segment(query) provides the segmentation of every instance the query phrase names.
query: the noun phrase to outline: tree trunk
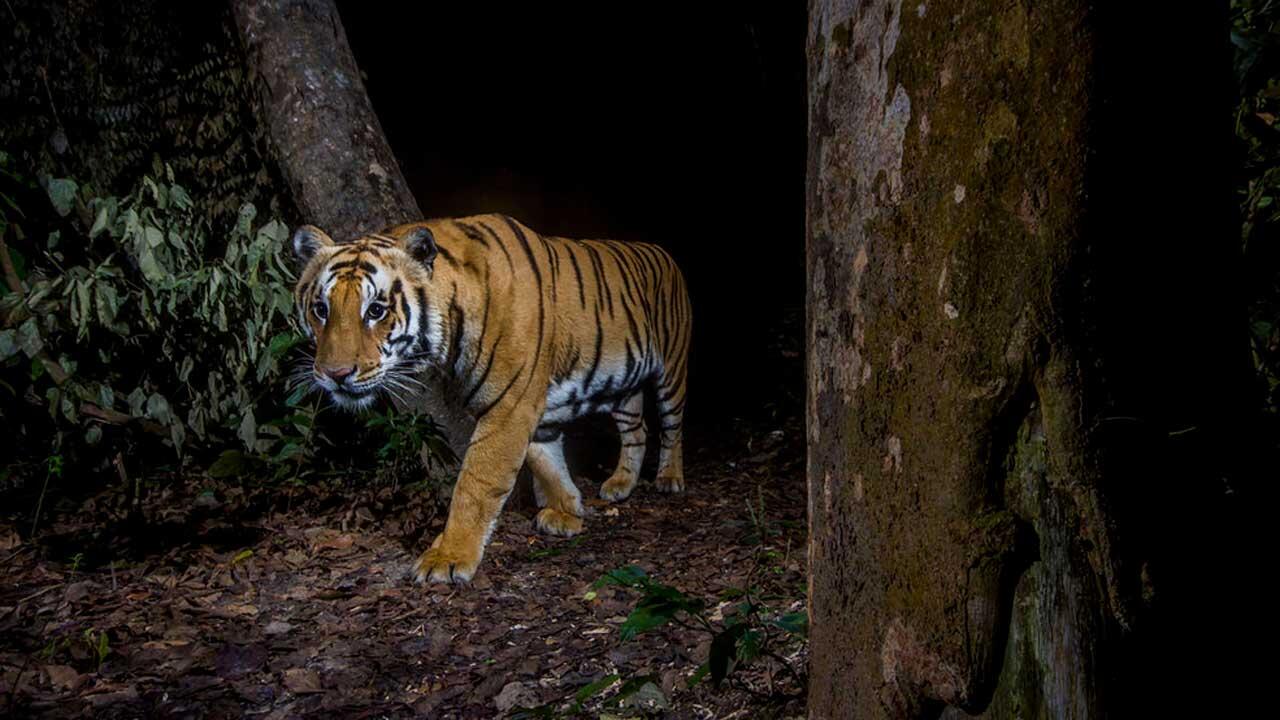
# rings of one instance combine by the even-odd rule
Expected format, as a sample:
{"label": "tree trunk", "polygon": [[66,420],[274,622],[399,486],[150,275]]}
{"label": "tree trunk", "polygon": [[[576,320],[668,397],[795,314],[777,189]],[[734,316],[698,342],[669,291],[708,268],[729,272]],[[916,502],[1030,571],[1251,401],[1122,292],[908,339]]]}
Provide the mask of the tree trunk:
{"label": "tree trunk", "polygon": [[[927,2],[811,0],[809,41],[808,278],[811,718],[912,718],[987,712],[990,717],[1135,717],[1189,702],[1187,690],[1210,683],[1223,646],[1202,625],[1210,616],[1228,636],[1227,586],[1239,539],[1229,531],[1239,497],[1231,442],[1248,371],[1242,307],[1233,285],[1237,247],[1231,221],[1225,3],[1200,3],[1167,15],[1087,0],[940,0]],[[1187,679],[1180,694],[1166,686]]]}
{"label": "tree trunk", "polygon": [[333,0],[232,0],[232,6],[249,65],[259,82],[259,115],[277,152],[279,165],[304,221],[321,226],[339,239],[423,217],[403,177],[371,105]]}

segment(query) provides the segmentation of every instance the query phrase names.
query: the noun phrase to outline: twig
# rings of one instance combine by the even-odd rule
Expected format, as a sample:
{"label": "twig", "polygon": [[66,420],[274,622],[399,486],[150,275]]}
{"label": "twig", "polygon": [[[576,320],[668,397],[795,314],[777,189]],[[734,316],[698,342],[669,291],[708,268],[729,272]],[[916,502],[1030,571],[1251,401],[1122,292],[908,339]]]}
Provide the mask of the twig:
{"label": "twig", "polygon": [[50,478],[53,473],[52,468],[52,456],[46,463],[46,473],[33,518],[31,532],[31,537],[34,541],[39,520],[42,510],[43,503],[47,490]]}
{"label": "twig", "polygon": [[143,418],[135,418],[125,413],[109,408],[103,408],[88,402],[83,402],[80,406],[80,413],[113,425],[123,425],[136,424],[146,432],[160,436],[167,437],[168,433],[164,426],[154,421]]}

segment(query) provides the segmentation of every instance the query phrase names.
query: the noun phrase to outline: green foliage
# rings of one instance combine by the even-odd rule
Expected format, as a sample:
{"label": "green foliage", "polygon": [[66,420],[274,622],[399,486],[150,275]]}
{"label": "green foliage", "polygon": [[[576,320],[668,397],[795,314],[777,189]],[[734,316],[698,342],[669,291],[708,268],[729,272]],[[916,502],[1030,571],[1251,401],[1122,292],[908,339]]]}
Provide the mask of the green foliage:
{"label": "green foliage", "polygon": [[440,471],[456,463],[458,459],[446,441],[442,428],[429,416],[389,409],[371,415],[365,420],[364,427],[385,439],[377,451],[380,477],[394,485],[428,482],[435,471]]}
{"label": "green foliage", "polygon": [[1236,132],[1242,143],[1245,161],[1238,185],[1242,221],[1242,234],[1254,364],[1265,395],[1264,407],[1273,419],[1280,418],[1280,4],[1274,0],[1232,0],[1232,42],[1235,48],[1235,65],[1238,93],[1236,112]]}
{"label": "green foliage", "polygon": [[[0,155],[0,239],[23,288],[0,295],[0,432],[30,439],[31,460],[6,459],[6,471],[50,453],[82,468],[121,452],[148,464],[194,469],[213,459],[207,470],[215,478],[253,477],[294,483],[362,456],[383,480],[415,482],[456,461],[439,428],[428,417],[384,411],[367,416],[361,425],[347,428],[341,443],[330,442],[319,423],[325,399],[311,391],[309,359],[293,311],[294,272],[284,261],[288,228],[276,219],[260,220],[254,207],[245,203],[228,227],[217,228],[167,166],[158,165],[125,196],[102,196],[72,179],[43,178],[37,187],[10,166],[9,155]],[[317,455],[336,446],[346,448],[337,459]],[[43,224],[39,237],[23,229]]]}
{"label": "green foliage", "polygon": [[71,180],[49,179],[43,183],[56,212],[63,217],[79,206],[90,223],[67,222],[47,235],[35,267],[28,270],[25,294],[4,304],[6,340],[0,342],[0,359],[9,363],[39,361],[42,352],[69,376],[64,380],[33,368],[29,388],[47,401],[49,415],[62,421],[61,429],[79,429],[88,445],[101,439],[99,420],[131,418],[162,428],[170,446],[180,455],[189,443],[211,443],[233,427],[248,450],[263,451],[274,439],[260,437],[254,411],[260,400],[278,386],[285,353],[298,343],[299,335],[291,326],[293,273],[279,258],[289,229],[275,219],[258,224],[254,207],[243,205],[236,223],[222,234],[216,250],[210,240],[215,233],[169,168],[158,168],[125,197],[92,197]]}
{"label": "green foliage", "polygon": [[105,631],[100,632],[88,627],[83,633],[82,640],[89,651],[95,663],[95,670],[99,671],[106,658],[110,653],[109,638]]}
{"label": "green foliage", "polygon": [[[732,588],[722,592],[718,612],[712,612],[705,601],[688,595],[676,588],[656,581],[638,566],[630,565],[610,570],[592,584],[583,599],[594,600],[601,589],[613,585],[640,593],[636,605],[619,628],[623,641],[632,640],[639,634],[671,624],[710,635],[708,658],[688,677],[687,688],[693,688],[709,675],[716,688],[734,677],[734,673],[764,657],[772,658],[803,688],[804,682],[788,661],[777,653],[778,648],[801,641],[807,633],[807,614],[800,612],[781,613],[770,609],[756,588]],[[509,717],[522,719],[571,717],[581,714],[587,701],[611,688],[623,678],[611,673],[578,690],[571,702],[558,701],[531,708],[520,708]],[[606,702],[612,707],[624,705],[628,698],[642,698],[648,694],[664,703],[657,678],[645,675],[626,679]]]}
{"label": "green foliage", "polygon": [[772,652],[774,646],[793,637],[803,637],[807,631],[807,616],[803,613],[776,613],[762,602],[756,589],[730,589],[721,594],[724,601],[739,600],[720,622],[714,621],[706,603],[675,588],[655,581],[637,566],[628,566],[609,571],[592,585],[593,592],[610,585],[623,586],[640,592],[639,600],[620,628],[623,640],[630,640],[640,633],[673,623],[705,632],[712,636],[708,659],[689,680],[690,688],[708,674],[717,687],[736,669]]}

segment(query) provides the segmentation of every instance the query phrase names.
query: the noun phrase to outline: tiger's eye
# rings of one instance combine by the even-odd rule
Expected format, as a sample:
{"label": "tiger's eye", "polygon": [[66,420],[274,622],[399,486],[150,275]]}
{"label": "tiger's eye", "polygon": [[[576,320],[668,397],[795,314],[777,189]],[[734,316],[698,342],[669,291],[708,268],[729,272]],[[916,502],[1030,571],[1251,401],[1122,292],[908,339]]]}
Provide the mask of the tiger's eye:
{"label": "tiger's eye", "polygon": [[323,301],[317,300],[313,306],[313,313],[315,314],[316,318],[323,322],[327,320],[328,312],[327,304]]}
{"label": "tiger's eye", "polygon": [[387,310],[386,306],[380,303],[374,303],[370,304],[366,312],[366,319],[371,322],[376,322],[385,317]]}

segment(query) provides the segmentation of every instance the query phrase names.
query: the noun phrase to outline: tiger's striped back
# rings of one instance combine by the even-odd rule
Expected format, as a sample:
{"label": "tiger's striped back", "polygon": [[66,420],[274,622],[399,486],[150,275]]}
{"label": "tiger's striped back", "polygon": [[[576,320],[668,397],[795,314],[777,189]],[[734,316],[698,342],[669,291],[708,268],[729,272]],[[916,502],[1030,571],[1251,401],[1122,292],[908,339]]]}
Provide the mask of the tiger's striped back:
{"label": "tiger's striped back", "polygon": [[446,531],[419,562],[419,576],[447,579],[472,572],[521,463],[529,462],[545,505],[538,526],[564,535],[581,528],[582,506],[564,465],[560,431],[565,424],[588,413],[611,413],[623,438],[623,456],[616,474],[600,491],[610,501],[629,496],[644,455],[643,397],[647,392],[656,400],[660,439],[657,486],[665,491],[683,490],[681,433],[692,315],[684,280],[671,256],[654,244],[544,237],[505,215],[487,215],[402,225],[340,245],[312,227],[295,235],[295,248],[311,259],[298,284],[299,313],[317,341],[317,381],[339,401],[373,391],[406,387],[415,374],[430,371],[444,377],[451,393],[477,422],[459,474]]}

